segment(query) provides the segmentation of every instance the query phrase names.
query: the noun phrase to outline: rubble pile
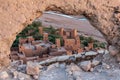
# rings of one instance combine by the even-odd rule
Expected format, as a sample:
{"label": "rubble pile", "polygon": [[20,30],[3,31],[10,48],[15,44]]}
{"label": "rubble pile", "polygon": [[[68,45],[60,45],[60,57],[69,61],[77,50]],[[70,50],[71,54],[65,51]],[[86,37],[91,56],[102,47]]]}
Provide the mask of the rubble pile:
{"label": "rubble pile", "polygon": [[[67,55],[59,56],[45,60],[40,62],[36,62],[28,61],[27,64],[22,64],[22,62],[17,61],[13,61],[8,69],[0,72],[0,80],[55,80],[59,79],[58,80],[62,78],[63,80],[92,80],[90,79],[84,79],[86,74],[90,73],[89,74],[91,75],[96,74],[103,75],[102,72],[106,72],[107,75],[108,74],[110,75],[110,72],[108,73],[107,72],[108,71],[112,71],[118,69],[118,68],[112,65],[113,63],[108,64],[107,62],[104,62],[104,60],[108,61],[109,59],[113,59],[110,56],[106,58],[105,56],[109,55],[107,51],[102,53],[95,52],[89,51],[91,52],[86,52],[87,55],[83,54],[84,53],[80,54]],[[94,79],[101,80],[94,77],[90,77]],[[57,75],[61,76],[61,78],[57,77],[56,77]],[[103,61],[102,62],[99,58],[103,59]],[[87,59],[89,58],[87,57],[93,57],[91,58]],[[118,66],[119,68],[119,64],[117,64]],[[116,79],[114,80],[118,80],[120,79]],[[103,55],[102,56],[102,57],[99,56]],[[114,72],[115,74],[117,73],[115,72]],[[115,60],[110,60],[113,61]],[[104,79],[107,80],[109,79]],[[54,76],[55,74],[56,76]]]}

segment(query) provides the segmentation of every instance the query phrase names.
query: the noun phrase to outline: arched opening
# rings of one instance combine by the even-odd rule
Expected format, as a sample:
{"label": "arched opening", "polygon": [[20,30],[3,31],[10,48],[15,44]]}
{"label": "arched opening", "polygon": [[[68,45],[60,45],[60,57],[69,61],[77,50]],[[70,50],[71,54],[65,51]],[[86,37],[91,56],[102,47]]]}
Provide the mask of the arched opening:
{"label": "arched opening", "polygon": [[56,12],[52,12],[48,11],[49,12],[44,12],[44,13],[41,17],[37,19],[31,24],[27,25],[27,27],[20,32],[16,37],[16,39],[12,45],[11,50],[10,58],[12,61],[17,60],[19,60],[23,62],[24,64],[28,62],[26,61],[37,61],[39,62],[53,57],[63,55],[67,55],[78,54],[83,52],[96,51],[102,49],[106,49],[107,47],[107,43],[105,39],[101,33],[91,25],[87,19],[83,16],[82,15],[78,16],[67,15],[60,13]]}
{"label": "arched opening", "polygon": [[[43,14],[44,11],[57,11],[63,13],[63,14],[69,14],[69,15],[84,15],[97,30],[101,32],[108,44],[108,45],[110,49],[109,51],[115,54],[113,54],[115,57],[117,57],[117,60],[120,61],[120,2],[115,0],[70,0],[69,2],[68,0],[0,0],[1,5],[0,5],[0,69],[1,69],[1,67],[9,66],[10,63],[10,61],[9,61],[10,48],[18,33],[19,34],[28,24],[31,24],[35,18],[40,17]],[[84,50],[89,51],[89,50],[95,49],[94,47],[96,47],[97,45],[93,45],[94,40],[88,37],[81,36],[76,38],[76,42],[74,41],[75,39],[73,37],[71,41],[71,36],[69,36],[70,39],[64,42],[66,42],[66,46],[67,48],[71,49],[70,51],[67,51],[68,55],[74,54],[73,53],[78,54],[78,51],[83,51],[83,49],[80,48],[84,48]],[[109,59],[107,58],[107,60],[104,59],[105,61],[108,61],[108,63],[109,65],[104,64],[104,61],[102,61],[102,65],[100,61],[100,65],[107,69],[109,68],[109,70],[112,68],[111,72],[108,71],[108,72],[102,72],[102,77],[99,76],[99,73],[101,74],[101,69],[98,71],[98,79],[104,79],[105,76],[108,76],[108,78],[105,79],[111,79],[111,77],[114,77],[114,78],[112,78],[114,80],[117,78],[119,80],[119,64],[117,64],[118,65],[118,68],[115,70],[114,64],[116,66],[112,60],[113,57],[107,56]],[[38,76],[36,76],[36,73],[38,74],[39,72],[39,67],[37,66],[37,69],[35,68],[33,69],[33,67],[36,67],[32,64],[29,69],[27,68],[28,72],[27,73],[31,76],[35,74],[35,76],[33,76],[38,78]],[[76,57],[81,57],[83,59],[83,58],[86,58],[86,53],[82,54],[82,57],[81,56],[76,56],[76,55],[69,57],[66,58],[66,56],[64,57],[65,59],[63,61],[67,59],[71,59],[69,61],[73,61],[74,62],[74,60],[76,61]],[[70,76],[72,71],[74,73],[73,70],[75,70],[75,73],[80,70],[81,73],[81,69],[79,69],[79,67],[74,66],[74,64],[73,64],[74,69],[72,68],[72,70],[70,71],[68,70],[68,73],[70,72]],[[28,43],[31,43],[34,42],[34,39],[32,37],[27,37],[27,40],[25,40],[28,46]],[[36,56],[37,55],[39,59],[44,56],[43,55],[42,56],[37,54],[29,54],[29,55],[26,55],[30,57],[28,58],[30,60],[34,58],[30,58],[31,56]],[[72,50],[72,48],[75,48],[75,46],[84,45],[79,48],[79,50],[77,51],[75,50],[74,51],[71,51]],[[72,35],[73,36],[72,33],[69,33],[70,31],[73,31],[73,33],[76,33],[76,30],[70,29],[68,31],[67,35]],[[2,77],[1,75],[3,75],[3,78],[6,78],[6,75],[8,77],[8,75],[4,72],[1,74],[1,72],[0,72],[0,79]],[[18,77],[18,75],[16,75],[16,70],[15,70],[15,74],[13,69],[11,70],[13,76],[14,75],[14,78]],[[41,47],[35,47],[33,46],[32,49],[34,49],[34,51],[38,50],[38,48],[46,47],[43,45]],[[43,40],[48,40],[49,38],[48,34],[45,33],[44,39]],[[80,75],[78,75],[79,73],[77,72],[76,77],[74,79],[81,79],[81,74]],[[19,56],[21,56],[21,59],[26,60],[24,57],[23,53],[19,53]],[[57,78],[61,79],[59,78],[60,77],[60,74],[63,74],[64,75],[63,73],[58,73],[58,76],[56,76],[57,77],[55,80],[59,80]],[[95,66],[92,66],[91,69],[90,68],[84,71],[92,71],[92,68],[94,68]],[[92,64],[93,60],[87,61],[88,64],[90,63],[90,65]],[[60,46],[60,40],[58,39],[56,41],[59,45],[58,46]],[[85,76],[83,79],[84,80],[84,78],[91,78],[91,76],[89,76],[89,73],[87,77]],[[51,77],[51,73],[48,74],[48,80],[50,80],[49,77]],[[97,75],[95,77],[94,74],[92,73],[92,77],[94,77],[94,79],[96,79]],[[22,76],[20,75],[20,79],[25,79],[22,74]],[[15,58],[20,58],[16,55],[16,53],[12,53],[15,54]],[[22,51],[24,49],[23,46],[20,46],[21,49]],[[57,61],[61,61],[61,57],[58,58]],[[76,44],[76,42],[79,43],[81,39],[81,44]],[[56,60],[56,58],[55,58],[49,61],[54,61],[54,59]],[[32,50],[28,50],[28,52],[32,52]],[[91,47],[88,42],[91,42]],[[72,43],[72,44],[68,45],[69,42]],[[112,76],[110,76],[113,71],[113,75]],[[76,44],[74,47],[73,46],[72,44]],[[52,48],[56,47],[56,46],[52,46]],[[90,59],[90,57],[87,57],[87,59]],[[41,65],[45,63],[39,63]],[[67,79],[64,78],[63,80],[67,80]],[[47,29],[52,29],[48,27]],[[109,72],[110,74],[105,74]],[[45,79],[47,74],[45,74]],[[61,30],[64,33],[63,29]],[[56,71],[56,72],[59,72],[59,70]],[[36,27],[32,27],[32,29]],[[20,61],[24,63],[24,61]],[[30,80],[30,79],[26,79],[26,80]],[[30,31],[31,34],[32,30]],[[109,65],[111,65],[111,68],[110,67]],[[11,66],[9,67],[10,70]],[[66,31],[67,29],[64,29]],[[49,51],[49,49],[46,50]],[[88,54],[91,55],[91,53]],[[92,55],[97,53],[94,53]],[[106,56],[103,56],[103,57],[106,57]],[[83,69],[84,69],[84,66],[83,66]],[[103,73],[104,73],[105,75],[103,75]],[[46,80],[43,78],[43,80]],[[48,62],[49,60],[46,61]],[[30,70],[31,72],[29,73]],[[49,22],[48,20],[47,22]],[[68,27],[67,25],[66,27]],[[54,30],[54,28],[52,28]],[[47,35],[48,37],[46,37]],[[49,57],[47,56],[47,58]],[[35,71],[35,73],[33,73]],[[46,73],[48,73],[47,71]],[[51,80],[53,80],[52,78]],[[69,78],[68,80],[70,80]],[[89,34],[89,33],[86,33]],[[24,42],[24,39],[23,39]],[[45,52],[48,53],[48,52]],[[32,67],[32,70],[31,67]],[[25,77],[26,77],[26,74]],[[41,79],[38,79],[41,80]],[[41,36],[40,37],[41,38]],[[54,41],[55,42],[55,40]],[[115,60],[115,58],[114,59]],[[69,69],[70,69],[71,67]],[[21,74],[21,72],[20,73]]]}
{"label": "arched opening", "polygon": [[[120,38],[119,33],[120,35],[119,22],[120,24],[119,14],[120,10],[119,5],[120,5],[118,1],[118,3],[113,0],[111,1],[107,0],[105,1],[101,1],[83,0],[70,0],[72,1],[60,0],[56,1],[54,0],[48,1],[50,0],[33,0],[24,0],[12,1],[6,0],[8,1],[2,1],[0,2],[4,4],[1,4],[0,16],[1,18],[0,25],[1,26],[0,29],[0,64],[4,66],[7,65],[9,65],[9,59],[8,59],[10,52],[10,48],[12,44],[15,39],[15,36],[28,24],[37,17],[41,15],[43,11],[49,11],[47,10],[58,11],[67,14],[75,15],[79,15],[82,14],[87,17],[91,24],[99,30],[104,36],[109,45],[111,45],[113,50],[117,50],[114,52],[119,53],[120,51]],[[117,55],[119,61],[120,59],[120,55],[118,54]],[[24,7],[21,7],[22,6]],[[7,60],[4,60],[5,59]]]}

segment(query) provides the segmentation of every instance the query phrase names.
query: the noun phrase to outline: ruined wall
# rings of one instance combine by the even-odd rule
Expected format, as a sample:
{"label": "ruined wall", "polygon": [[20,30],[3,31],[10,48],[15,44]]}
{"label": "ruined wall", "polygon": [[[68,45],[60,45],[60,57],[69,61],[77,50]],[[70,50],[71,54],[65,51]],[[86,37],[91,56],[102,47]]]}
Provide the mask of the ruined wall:
{"label": "ruined wall", "polygon": [[5,66],[6,66],[10,63],[9,62],[8,56],[10,52],[10,48],[12,44],[15,39],[15,37],[27,24],[32,22],[33,20],[43,14],[42,13],[42,12],[48,10],[53,10],[61,12],[67,14],[79,15],[82,14],[86,16],[92,25],[98,29],[104,36],[110,45],[115,46],[116,51],[117,50],[120,50],[120,11],[120,0],[0,0],[0,65]]}

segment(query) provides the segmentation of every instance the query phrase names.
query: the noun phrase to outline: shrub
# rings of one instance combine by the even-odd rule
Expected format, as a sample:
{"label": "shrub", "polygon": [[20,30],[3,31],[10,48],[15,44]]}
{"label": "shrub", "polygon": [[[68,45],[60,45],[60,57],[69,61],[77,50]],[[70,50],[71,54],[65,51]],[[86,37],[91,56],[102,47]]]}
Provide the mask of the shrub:
{"label": "shrub", "polygon": [[[27,25],[27,27],[20,32],[16,37],[15,41],[13,42],[12,47],[18,47],[19,41],[20,36],[22,38],[26,38],[28,36],[32,36],[36,39],[42,39],[42,36],[38,34],[39,30],[38,32],[38,27],[43,25],[41,24],[43,23],[36,21],[31,24]],[[28,33],[29,29],[30,30],[34,30],[29,34]]]}
{"label": "shrub", "polygon": [[49,27],[44,27],[44,29],[43,30],[48,33],[51,34],[55,34],[57,30],[51,26]]}
{"label": "shrub", "polygon": [[91,37],[88,37],[87,40],[88,43],[90,43],[94,41],[95,40]]}
{"label": "shrub", "polygon": [[94,43],[93,46],[95,48],[99,47],[98,43]]}
{"label": "shrub", "polygon": [[83,40],[82,43],[84,46],[88,46],[88,42],[85,40]]}
{"label": "shrub", "polygon": [[49,37],[49,41],[55,43],[56,38],[62,38],[58,35],[54,34],[50,34]]}
{"label": "shrub", "polygon": [[99,46],[101,48],[105,48],[106,44],[104,43],[100,43]]}
{"label": "shrub", "polygon": [[36,40],[43,40],[43,36],[41,34],[37,33],[34,35],[33,34],[33,38]]}
{"label": "shrub", "polygon": [[84,40],[84,36],[80,35],[80,40]]}
{"label": "shrub", "polygon": [[32,26],[39,28],[37,27],[42,26],[42,23],[40,21],[34,21],[32,24]]}

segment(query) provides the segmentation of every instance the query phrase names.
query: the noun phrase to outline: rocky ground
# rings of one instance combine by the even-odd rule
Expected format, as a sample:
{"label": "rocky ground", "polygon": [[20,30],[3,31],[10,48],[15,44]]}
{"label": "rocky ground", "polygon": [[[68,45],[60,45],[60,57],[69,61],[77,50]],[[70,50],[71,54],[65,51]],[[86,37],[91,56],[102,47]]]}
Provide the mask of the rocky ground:
{"label": "rocky ground", "polygon": [[100,50],[96,52],[92,51],[86,52],[87,53],[75,54],[70,56],[64,55],[65,56],[60,56],[50,59],[40,62],[28,62],[27,64],[21,65],[20,66],[20,62],[16,61],[12,62],[11,64],[12,65],[8,67],[7,70],[3,69],[0,73],[0,80],[120,80],[120,64],[116,62],[115,58],[109,55],[108,51],[106,50]]}

